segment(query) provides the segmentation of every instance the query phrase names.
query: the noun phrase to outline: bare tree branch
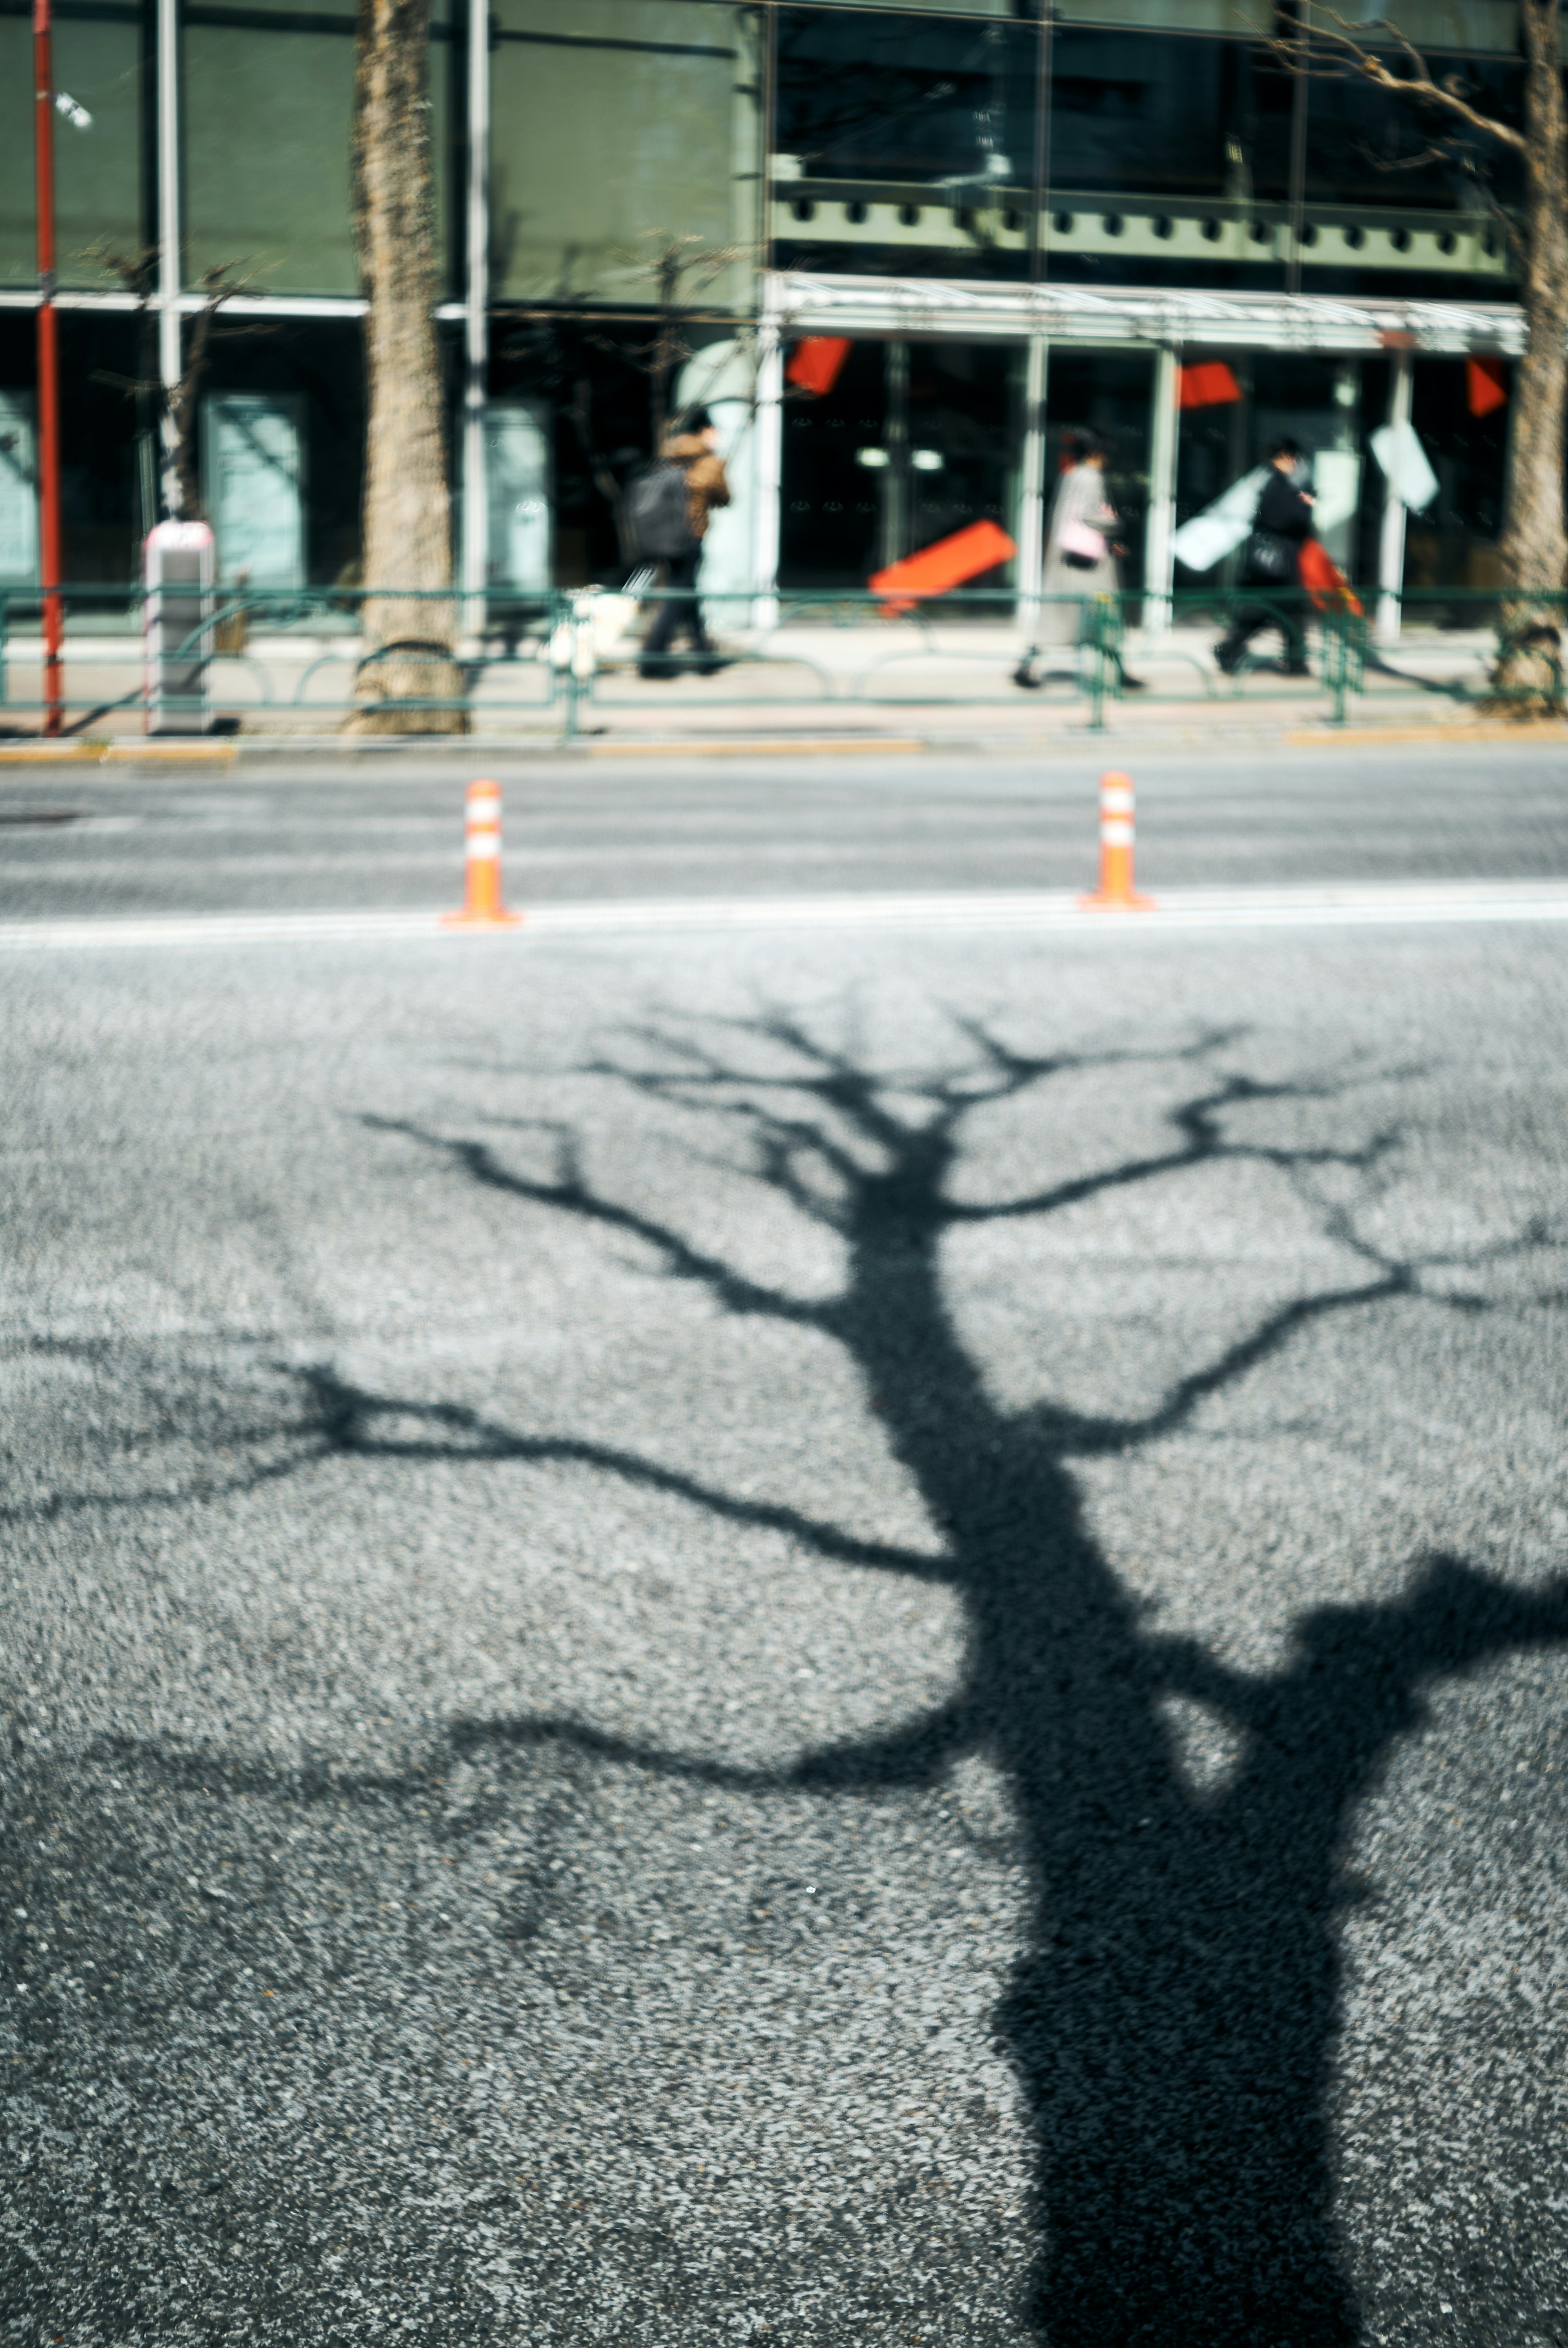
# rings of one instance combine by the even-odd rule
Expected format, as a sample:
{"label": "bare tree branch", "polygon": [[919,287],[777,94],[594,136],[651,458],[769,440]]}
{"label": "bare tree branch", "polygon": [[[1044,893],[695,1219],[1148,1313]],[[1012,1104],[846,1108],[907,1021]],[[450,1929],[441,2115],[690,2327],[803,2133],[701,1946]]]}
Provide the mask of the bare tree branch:
{"label": "bare tree branch", "polygon": [[1430,72],[1422,55],[1401,31],[1389,25],[1389,36],[1414,68],[1413,75],[1399,75],[1357,35],[1357,30],[1336,11],[1328,10],[1331,25],[1312,20],[1295,39],[1270,38],[1264,44],[1288,73],[1310,72],[1313,63],[1329,54],[1339,58],[1361,77],[1393,95],[1439,108],[1489,138],[1522,155],[1529,152],[1526,136],[1496,118],[1481,112],[1464,97],[1454,75],[1440,82]]}
{"label": "bare tree branch", "polygon": [[[199,283],[205,299],[195,322],[180,377],[171,386],[151,374],[140,378],[126,378],[100,372],[96,378],[138,397],[154,400],[161,424],[166,500],[171,509],[191,518],[200,512],[197,434],[200,394],[218,314],[228,301],[249,288],[251,277],[234,275],[238,263],[227,263],[207,269]],[[137,313],[144,323],[149,319],[158,280],[159,247],[150,245],[131,255],[105,247],[96,248],[93,257],[135,297]],[[271,331],[247,326],[244,333]]]}

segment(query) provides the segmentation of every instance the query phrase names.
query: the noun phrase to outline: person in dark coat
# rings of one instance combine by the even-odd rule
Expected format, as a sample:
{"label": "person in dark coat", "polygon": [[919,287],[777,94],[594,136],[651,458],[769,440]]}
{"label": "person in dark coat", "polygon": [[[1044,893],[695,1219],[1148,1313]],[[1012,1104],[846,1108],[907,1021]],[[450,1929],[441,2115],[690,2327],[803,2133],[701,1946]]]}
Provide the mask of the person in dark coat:
{"label": "person in dark coat", "polygon": [[[1238,607],[1227,633],[1214,647],[1215,663],[1226,674],[1235,674],[1253,636],[1270,627],[1279,628],[1283,642],[1285,675],[1307,675],[1305,630],[1296,607],[1299,587],[1299,549],[1313,533],[1313,498],[1296,487],[1294,476],[1304,452],[1297,442],[1284,435],[1273,442],[1267,455],[1272,472],[1261,492],[1238,585],[1273,590],[1277,600],[1273,606]],[[1277,568],[1266,568],[1259,541],[1274,541],[1287,564],[1287,575],[1282,577]]]}
{"label": "person in dark coat", "polygon": [[644,676],[669,676],[676,670],[671,649],[679,633],[687,633],[702,666],[710,669],[723,664],[707,633],[695,590],[711,511],[730,505],[731,495],[720,447],[720,435],[705,407],[699,407],[685,419],[685,428],[667,436],[661,452],[665,460],[680,465],[685,473],[688,520],[692,541],[690,552],[666,561],[666,586],[672,592],[661,602],[644,644],[640,673]]}

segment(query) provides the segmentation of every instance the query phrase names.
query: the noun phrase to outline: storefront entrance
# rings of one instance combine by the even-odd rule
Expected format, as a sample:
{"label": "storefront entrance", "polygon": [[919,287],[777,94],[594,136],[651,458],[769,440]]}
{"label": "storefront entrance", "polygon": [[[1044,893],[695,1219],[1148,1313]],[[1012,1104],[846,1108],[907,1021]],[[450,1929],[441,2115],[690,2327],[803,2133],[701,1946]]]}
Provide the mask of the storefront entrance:
{"label": "storefront entrance", "polygon": [[[784,393],[780,586],[798,591],[861,589],[884,566],[985,520],[996,522],[1021,549],[1030,538],[1023,506],[1029,477],[1026,455],[1028,350],[1024,343],[876,339],[854,342],[826,392]],[[1036,475],[1048,503],[1075,427],[1089,427],[1108,448],[1107,488],[1124,530],[1123,585],[1136,592],[1143,584],[1155,362],[1153,351],[1066,349],[1050,354]],[[1018,588],[1017,560],[968,582],[980,589]],[[998,603],[989,613],[1005,619],[1011,607]]]}
{"label": "storefront entrance", "polygon": [[[990,520],[1017,541],[1022,465],[1025,354],[1022,344],[866,339],[854,341],[828,390],[784,396],[780,586],[802,591],[864,589],[875,571],[979,522]],[[1009,562],[968,582],[977,588],[1013,587],[1015,565]]]}
{"label": "storefront entrance", "polygon": [[[999,522],[1016,544],[1016,557],[975,583],[1030,594],[1040,577],[1050,501],[1071,427],[1089,427],[1107,448],[1107,490],[1119,516],[1123,589],[1143,596],[1143,623],[1159,632],[1174,613],[1171,599],[1230,584],[1234,554],[1199,572],[1180,561],[1175,533],[1261,462],[1276,435],[1290,434],[1309,461],[1318,533],[1387,635],[1399,630],[1400,584],[1441,592],[1495,583],[1514,357],[1523,342],[1519,313],[1371,297],[1323,300],[1240,293],[835,276],[780,272],[771,280],[764,318],[780,355],[760,401],[779,400],[776,432],[764,427],[758,445],[777,449],[778,471],[758,473],[759,511],[778,496],[780,585],[799,591],[862,588],[876,568],[984,519]],[[833,380],[814,393],[793,356],[812,339],[845,354]],[[763,537],[756,577],[770,576],[772,548]]]}
{"label": "storefront entrance", "polygon": [[1087,428],[1106,449],[1106,497],[1119,518],[1119,541],[1127,550],[1119,565],[1122,591],[1136,593],[1143,587],[1156,356],[1151,351],[1064,349],[1050,353],[1046,373],[1045,493],[1048,503],[1062,465],[1071,460],[1073,432]]}

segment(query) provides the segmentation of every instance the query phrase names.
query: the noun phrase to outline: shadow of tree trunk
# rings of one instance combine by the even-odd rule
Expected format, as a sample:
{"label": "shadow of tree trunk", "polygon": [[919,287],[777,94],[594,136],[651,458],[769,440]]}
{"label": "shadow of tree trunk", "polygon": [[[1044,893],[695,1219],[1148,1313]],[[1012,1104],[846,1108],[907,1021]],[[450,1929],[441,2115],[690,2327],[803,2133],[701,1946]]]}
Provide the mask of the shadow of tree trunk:
{"label": "shadow of tree trunk", "polygon": [[[946,1706],[897,1735],[823,1747],[782,1777],[628,1746],[570,1722],[467,1722],[459,1741],[562,1735],[652,1767],[756,1788],[810,1786],[826,1796],[937,1780],[962,1753],[985,1752],[1010,1783],[1031,1890],[1032,1930],[995,2024],[1023,2086],[1038,2147],[1039,2266],[1029,2320],[1052,2348],[1354,2343],[1361,2330],[1335,2230],[1325,2102],[1338,2014],[1342,1850],[1356,1811],[1399,1735],[1421,1718],[1424,1683],[1530,1643],[1568,1638],[1568,1585],[1522,1596],[1449,1558],[1433,1559],[1398,1603],[1320,1610],[1300,1622],[1294,1661],[1275,1677],[1248,1678],[1148,1629],[1085,1523],[1074,1461],[1132,1451],[1174,1429],[1317,1319],[1406,1303],[1444,1312],[1487,1308],[1451,1287],[1456,1261],[1383,1253],[1315,1183],[1370,1190],[1395,1135],[1354,1148],[1281,1149],[1232,1138],[1234,1111],[1311,1091],[1211,1072],[1222,1038],[1192,1048],[1203,1081],[1172,1115],[1170,1148],[1019,1199],[976,1206],[953,1194],[964,1128],[981,1109],[1036,1089],[1072,1063],[1021,1057],[972,1029],[973,1059],[956,1074],[885,1079],[782,1014],[754,1023],[735,1048],[762,1047],[760,1066],[666,1035],[664,1068],[601,1068],[645,1094],[731,1120],[749,1136],[755,1176],[841,1240],[845,1274],[836,1296],[811,1303],[751,1277],[681,1231],[597,1190],[568,1136],[548,1178],[516,1170],[489,1142],[384,1124],[443,1155],[466,1180],[640,1242],[663,1274],[696,1283],[725,1309],[809,1326],[845,1349],[944,1543],[941,1559],[866,1542],[798,1510],[769,1508],[605,1446],[518,1435],[469,1411],[364,1393],[315,1372],[316,1426],[330,1448],[415,1457],[568,1457],[683,1497],[733,1521],[778,1524],[816,1554],[949,1582],[968,1609],[964,1683]],[[1044,1217],[1108,1190],[1158,1181],[1229,1159],[1268,1164],[1309,1201],[1356,1271],[1348,1284],[1292,1299],[1134,1418],[1086,1417],[1061,1407],[999,1410],[958,1334],[943,1291],[940,1246],[962,1224]],[[1224,1717],[1241,1741],[1241,1760],[1225,1787],[1206,1797],[1183,1776],[1163,1704],[1184,1695]],[[1532,1230],[1495,1253],[1526,1252],[1542,1236]]]}

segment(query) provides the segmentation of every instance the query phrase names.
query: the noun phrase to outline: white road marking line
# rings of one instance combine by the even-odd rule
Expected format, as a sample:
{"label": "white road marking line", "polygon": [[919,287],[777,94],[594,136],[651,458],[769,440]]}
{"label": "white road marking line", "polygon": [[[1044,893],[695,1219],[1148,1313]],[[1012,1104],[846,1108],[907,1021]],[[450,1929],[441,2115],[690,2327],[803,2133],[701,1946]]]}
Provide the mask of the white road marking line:
{"label": "white road marking line", "polygon": [[[1122,912],[1086,910],[1074,891],[868,893],[551,903],[528,909],[518,929],[494,932],[516,942],[569,934],[620,934],[641,932],[788,929],[973,931],[1117,936],[1215,930],[1568,921],[1568,880],[1378,883],[1164,891],[1148,911]],[[175,945],[233,945],[473,937],[441,926],[439,910],[256,914],[233,913],[39,921],[0,924],[0,952],[91,951]]]}

